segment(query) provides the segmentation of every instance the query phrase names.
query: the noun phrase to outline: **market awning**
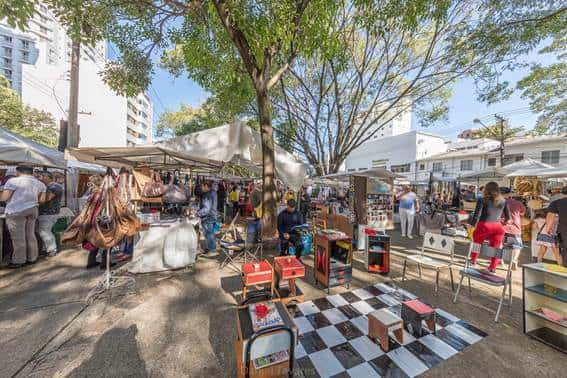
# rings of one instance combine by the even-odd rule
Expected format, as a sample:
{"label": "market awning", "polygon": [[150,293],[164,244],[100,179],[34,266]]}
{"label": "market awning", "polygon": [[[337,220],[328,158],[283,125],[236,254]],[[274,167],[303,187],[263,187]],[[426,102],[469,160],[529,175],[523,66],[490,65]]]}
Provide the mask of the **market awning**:
{"label": "market awning", "polygon": [[54,149],[50,148],[7,130],[0,128],[0,163],[8,165],[26,164],[29,165],[65,169],[66,165],[63,153]]}
{"label": "market awning", "polygon": [[[508,177],[523,176],[534,176],[540,178],[547,178],[545,179],[554,178],[567,178],[567,167],[549,167],[551,168],[541,169],[537,170],[537,172],[532,171],[518,172],[513,173],[508,175]],[[522,173],[524,174],[517,174]]]}
{"label": "market awning", "polygon": [[80,161],[90,163],[116,168],[124,166],[135,168],[170,169],[182,169],[187,168],[197,171],[209,172],[213,171],[216,172],[222,168],[222,162],[213,160],[196,155],[179,152],[160,146],[141,146],[139,147],[94,147],[72,148],[66,149],[66,156],[70,158],[74,158]]}
{"label": "market awning", "polygon": [[523,176],[538,176],[540,171],[552,168],[552,166],[529,158],[506,165],[503,167],[495,167],[459,176],[458,180],[469,179],[486,179],[495,178]]}
{"label": "market awning", "polygon": [[[197,132],[159,143],[158,145],[180,153],[187,153],[193,156],[198,156],[216,161],[241,165],[257,173],[261,173],[262,167],[262,146],[260,133],[241,122],[237,122]],[[287,151],[276,145],[275,150],[275,165],[276,177],[287,185],[297,190],[303,185],[306,175],[306,166]]]}

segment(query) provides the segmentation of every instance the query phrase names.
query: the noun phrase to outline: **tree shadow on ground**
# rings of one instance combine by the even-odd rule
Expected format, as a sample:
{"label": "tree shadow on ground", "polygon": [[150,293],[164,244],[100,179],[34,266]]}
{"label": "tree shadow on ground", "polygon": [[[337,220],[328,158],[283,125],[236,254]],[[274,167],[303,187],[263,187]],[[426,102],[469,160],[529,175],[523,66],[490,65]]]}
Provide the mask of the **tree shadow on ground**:
{"label": "tree shadow on ground", "polygon": [[91,357],[76,368],[69,375],[69,377],[80,377],[109,376],[109,374],[118,377],[147,377],[146,365],[139,352],[136,337],[138,330],[137,325],[133,325],[127,328],[113,328],[103,334],[97,341],[93,351]]}

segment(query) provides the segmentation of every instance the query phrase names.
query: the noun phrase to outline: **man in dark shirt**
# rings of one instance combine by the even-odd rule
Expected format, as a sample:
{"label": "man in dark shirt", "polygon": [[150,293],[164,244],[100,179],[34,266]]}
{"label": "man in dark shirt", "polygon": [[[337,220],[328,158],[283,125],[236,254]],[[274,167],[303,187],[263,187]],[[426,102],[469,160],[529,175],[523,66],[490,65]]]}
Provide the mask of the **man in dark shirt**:
{"label": "man in dark shirt", "polygon": [[204,253],[213,253],[216,249],[216,240],[214,230],[214,226],[217,220],[217,194],[212,188],[210,182],[206,182],[201,185],[201,204],[197,214],[201,219],[201,224],[205,238],[205,244]]}
{"label": "man in dark shirt", "polygon": [[58,215],[60,210],[63,193],[63,186],[55,181],[52,173],[48,171],[42,171],[39,175],[40,180],[46,185],[46,202],[39,205],[38,231],[43,243],[43,245],[48,256],[55,256],[57,253],[57,244],[52,229],[59,217]]}
{"label": "man in dark shirt", "polygon": [[[552,233],[555,216],[557,214],[559,218],[557,233],[559,239],[561,254],[563,258],[563,265],[567,267],[567,197],[566,197],[553,201],[549,206],[549,211],[546,220],[546,230],[548,234]],[[567,186],[562,188],[561,194],[567,195]]]}
{"label": "man in dark shirt", "polygon": [[287,209],[281,212],[278,216],[278,228],[281,250],[280,255],[287,255],[290,242],[295,248],[295,254],[298,259],[300,259],[304,247],[299,233],[292,231],[293,227],[304,224],[304,216],[296,208],[297,205],[294,199],[287,200]]}

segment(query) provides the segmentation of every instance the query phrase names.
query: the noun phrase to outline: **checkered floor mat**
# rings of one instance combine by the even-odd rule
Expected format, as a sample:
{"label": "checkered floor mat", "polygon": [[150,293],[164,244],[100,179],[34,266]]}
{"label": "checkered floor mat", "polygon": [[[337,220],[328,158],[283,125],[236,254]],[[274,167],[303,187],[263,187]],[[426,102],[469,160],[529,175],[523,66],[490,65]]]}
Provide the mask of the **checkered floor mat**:
{"label": "checkered floor mat", "polygon": [[440,309],[436,309],[436,334],[427,334],[417,338],[404,330],[403,344],[399,344],[391,334],[389,339],[390,350],[386,354],[378,343],[368,338],[368,323],[367,314],[383,307],[400,316],[401,310],[401,302],[416,298],[416,296],[392,284],[378,284],[372,286],[301,303],[290,309],[300,334],[299,343],[296,349],[296,369],[301,370],[306,377],[412,377],[423,373],[437,364],[455,355],[468,346],[482,340],[487,334],[462,320]]}

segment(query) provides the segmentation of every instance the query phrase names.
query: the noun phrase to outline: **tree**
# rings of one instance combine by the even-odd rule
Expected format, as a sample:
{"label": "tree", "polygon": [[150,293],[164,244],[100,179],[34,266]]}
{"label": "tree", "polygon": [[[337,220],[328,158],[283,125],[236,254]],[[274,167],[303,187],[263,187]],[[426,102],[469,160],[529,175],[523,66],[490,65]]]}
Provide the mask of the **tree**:
{"label": "tree", "polygon": [[185,104],[181,105],[177,111],[169,110],[161,114],[156,126],[156,135],[162,137],[171,137],[184,135],[203,130],[220,126],[228,122],[234,121],[236,119],[228,119],[222,118],[214,110],[209,99],[201,107],[195,108]]}
{"label": "tree", "polygon": [[50,147],[57,147],[58,133],[55,121],[52,116],[48,113],[23,105],[17,93],[9,87],[9,83],[7,79],[0,75],[0,127]]}

